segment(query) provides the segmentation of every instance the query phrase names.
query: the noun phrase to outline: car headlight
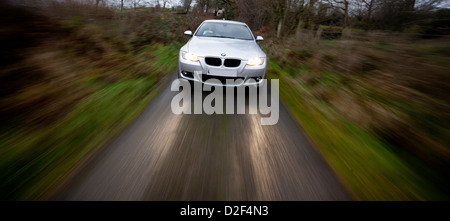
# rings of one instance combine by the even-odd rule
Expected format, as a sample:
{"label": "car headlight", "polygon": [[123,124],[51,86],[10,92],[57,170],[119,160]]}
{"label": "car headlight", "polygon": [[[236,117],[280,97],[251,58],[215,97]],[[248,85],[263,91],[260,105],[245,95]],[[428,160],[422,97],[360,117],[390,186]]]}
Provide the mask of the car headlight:
{"label": "car headlight", "polygon": [[256,57],[252,58],[247,61],[247,65],[252,66],[258,66],[263,64],[264,62],[264,58],[262,57]]}
{"label": "car headlight", "polygon": [[188,60],[194,62],[195,62],[199,61],[198,57],[195,54],[188,52],[183,51],[182,54],[183,59]]}

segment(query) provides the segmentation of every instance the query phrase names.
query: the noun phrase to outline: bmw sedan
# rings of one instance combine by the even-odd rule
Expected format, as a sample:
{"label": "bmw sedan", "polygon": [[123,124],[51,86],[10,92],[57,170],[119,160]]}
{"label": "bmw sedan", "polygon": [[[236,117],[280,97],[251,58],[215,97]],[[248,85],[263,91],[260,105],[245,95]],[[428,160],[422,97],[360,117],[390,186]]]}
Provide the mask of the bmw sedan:
{"label": "bmw sedan", "polygon": [[[248,26],[244,23],[235,21],[223,20],[205,20],[197,29],[194,34],[190,31],[184,31],[186,35],[193,36],[180,50],[179,55],[179,63],[178,78],[203,83],[203,84],[230,86],[253,85],[257,86],[263,83],[265,77],[267,60],[266,55],[256,42],[264,39],[260,36],[254,37]],[[207,81],[212,78],[217,80]]]}

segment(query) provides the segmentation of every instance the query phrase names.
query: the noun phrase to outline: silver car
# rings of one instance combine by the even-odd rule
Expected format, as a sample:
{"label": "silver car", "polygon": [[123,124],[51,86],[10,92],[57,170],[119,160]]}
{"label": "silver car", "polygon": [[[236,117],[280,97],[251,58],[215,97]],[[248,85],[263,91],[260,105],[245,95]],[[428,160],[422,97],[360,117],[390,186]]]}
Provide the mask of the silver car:
{"label": "silver car", "polygon": [[[267,61],[266,55],[256,42],[264,39],[260,36],[254,37],[248,26],[244,23],[235,21],[223,20],[205,20],[197,29],[194,34],[189,30],[183,33],[193,37],[180,49],[179,56],[179,64],[178,77],[184,79],[204,83],[204,84],[230,86],[253,85],[257,86],[263,83],[263,79],[265,78]],[[212,78],[217,80],[207,81]]]}

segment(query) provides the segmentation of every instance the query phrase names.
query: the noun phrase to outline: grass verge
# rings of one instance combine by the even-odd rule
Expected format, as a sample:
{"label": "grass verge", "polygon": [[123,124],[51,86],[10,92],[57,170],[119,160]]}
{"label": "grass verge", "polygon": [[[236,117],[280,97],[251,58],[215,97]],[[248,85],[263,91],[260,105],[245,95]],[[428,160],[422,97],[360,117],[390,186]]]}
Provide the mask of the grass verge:
{"label": "grass verge", "polygon": [[[146,106],[159,91],[164,83],[170,73],[174,72],[176,64],[167,57],[177,57],[176,45],[153,45],[132,60],[138,64],[134,67],[143,71],[139,61],[141,54],[144,58],[146,53],[153,57],[144,67],[151,72],[143,76],[126,78],[113,82],[106,83],[100,78],[90,78],[88,85],[85,81],[82,86],[93,92],[73,106],[71,110],[63,117],[46,126],[34,127],[21,127],[8,131],[0,136],[0,141],[2,161],[0,161],[1,179],[0,189],[1,199],[14,200],[40,200],[47,199],[64,179],[86,158],[100,150],[109,140],[139,115]],[[121,71],[135,72],[132,67]]]}
{"label": "grass verge", "polygon": [[442,200],[446,197],[423,176],[412,169],[410,165],[394,152],[384,143],[355,124],[335,114],[330,115],[330,107],[326,114],[322,110],[327,107],[320,106],[325,104],[306,100],[303,94],[308,92],[306,86],[293,79],[288,71],[271,61],[268,66],[268,78],[276,78],[280,80],[280,97],[295,118],[302,126],[315,145],[319,148],[330,165],[359,200]]}

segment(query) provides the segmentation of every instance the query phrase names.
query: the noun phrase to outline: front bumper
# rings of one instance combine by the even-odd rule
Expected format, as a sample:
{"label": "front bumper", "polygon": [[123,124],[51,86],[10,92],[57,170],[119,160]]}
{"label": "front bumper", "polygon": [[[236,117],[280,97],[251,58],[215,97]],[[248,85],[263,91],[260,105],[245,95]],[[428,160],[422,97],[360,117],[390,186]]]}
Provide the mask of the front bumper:
{"label": "front bumper", "polygon": [[[260,86],[264,82],[263,79],[265,78],[266,70],[267,58],[262,65],[258,66],[250,66],[246,65],[246,61],[243,60],[239,66],[234,68],[230,68],[222,66],[219,67],[206,64],[204,57],[199,57],[199,62],[193,62],[183,59],[180,53],[179,57],[178,74],[179,78],[182,78],[187,80],[199,82],[210,85],[217,86],[244,86],[251,85]],[[232,76],[222,75],[216,75],[210,74],[216,71],[229,71],[237,74]],[[216,79],[214,80],[208,80],[210,79]]]}

